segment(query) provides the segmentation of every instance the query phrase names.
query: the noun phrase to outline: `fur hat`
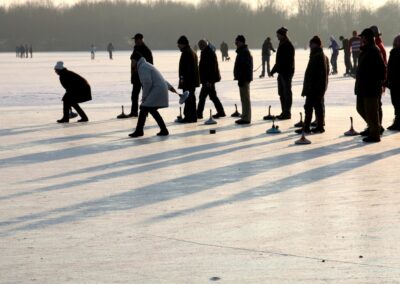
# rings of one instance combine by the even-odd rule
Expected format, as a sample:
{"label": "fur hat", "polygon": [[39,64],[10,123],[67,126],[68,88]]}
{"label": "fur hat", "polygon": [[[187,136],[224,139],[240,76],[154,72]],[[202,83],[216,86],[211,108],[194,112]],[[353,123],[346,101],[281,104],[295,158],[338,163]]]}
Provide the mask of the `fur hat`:
{"label": "fur hat", "polygon": [[177,42],[178,44],[189,45],[189,41],[186,36],[182,35],[182,37],[181,35]]}
{"label": "fur hat", "polygon": [[57,70],[63,70],[65,68],[64,65],[63,61],[58,61],[55,66],[54,69]]}

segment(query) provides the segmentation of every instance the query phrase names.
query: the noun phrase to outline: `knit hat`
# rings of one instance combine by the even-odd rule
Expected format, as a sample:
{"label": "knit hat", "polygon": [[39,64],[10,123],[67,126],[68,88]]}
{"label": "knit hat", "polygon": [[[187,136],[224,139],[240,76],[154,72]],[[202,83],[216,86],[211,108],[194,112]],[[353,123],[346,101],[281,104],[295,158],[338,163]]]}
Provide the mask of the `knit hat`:
{"label": "knit hat", "polygon": [[365,28],[359,36],[362,37],[364,37],[368,39],[373,39],[374,37],[374,33],[372,29],[368,28],[366,30]]}
{"label": "knit hat", "polygon": [[322,42],[320,38],[318,37],[320,36],[315,36],[310,40],[310,44],[313,43],[319,45],[317,46],[322,46]]}
{"label": "knit hat", "polygon": [[62,61],[58,61],[55,66],[54,69],[57,70],[62,70],[66,67],[64,67],[64,63]]}
{"label": "knit hat", "polygon": [[276,33],[281,35],[286,36],[288,29],[286,27],[283,27],[279,28],[276,32]]}
{"label": "knit hat", "polygon": [[143,39],[143,34],[139,33],[138,33],[133,37],[131,38],[136,40],[140,39]]}
{"label": "knit hat", "polygon": [[181,35],[177,42],[179,44],[185,45],[189,45],[189,42],[186,36],[182,35],[182,37]]}
{"label": "knit hat", "polygon": [[140,53],[135,51],[135,52],[132,53],[130,57],[131,60],[139,61],[142,56]]}
{"label": "knit hat", "polygon": [[245,43],[246,41],[245,37],[242,35],[238,35],[235,40],[236,41],[240,42]]}

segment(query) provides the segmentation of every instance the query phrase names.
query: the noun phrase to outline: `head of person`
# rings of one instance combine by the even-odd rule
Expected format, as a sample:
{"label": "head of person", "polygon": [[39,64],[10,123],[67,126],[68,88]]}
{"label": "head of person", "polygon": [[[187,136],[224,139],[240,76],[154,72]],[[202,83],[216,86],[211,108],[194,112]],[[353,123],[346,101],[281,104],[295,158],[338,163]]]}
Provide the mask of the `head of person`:
{"label": "head of person", "polygon": [[335,41],[335,38],[332,34],[329,38],[329,39],[331,42]]}
{"label": "head of person", "polygon": [[309,44],[310,49],[312,50],[316,48],[321,48],[322,46],[322,42],[318,35],[314,36],[314,37],[310,39]]}
{"label": "head of person", "polygon": [[189,45],[189,41],[187,37],[184,35],[182,35],[182,37],[181,35],[177,41],[177,45],[180,50],[181,50],[187,46]]}
{"label": "head of person", "polygon": [[64,65],[63,61],[58,61],[55,66],[54,69],[57,74],[60,75],[61,71],[65,69],[66,69]]}
{"label": "head of person", "polygon": [[361,39],[361,45],[363,46],[374,42],[374,33],[372,29],[368,28],[366,30],[365,28],[359,36]]}
{"label": "head of person", "polygon": [[144,44],[143,38],[143,34],[139,33],[138,33],[132,38],[134,41],[136,46],[139,46]]}
{"label": "head of person", "polygon": [[342,41],[344,40],[344,36],[342,35],[338,38]]}
{"label": "head of person", "polygon": [[400,48],[400,34],[399,34],[394,38],[393,43],[393,48]]}
{"label": "head of person", "polygon": [[131,60],[131,69],[133,73],[137,73],[137,65],[139,61],[142,57],[142,55],[138,52],[133,52],[130,58]]}
{"label": "head of person", "polygon": [[370,28],[373,32],[374,33],[374,37],[377,37],[381,36],[381,32],[380,32],[378,27],[375,25],[371,26]]}
{"label": "head of person", "polygon": [[235,40],[235,44],[237,48],[239,48],[245,45],[246,44],[246,40],[244,36],[242,35],[238,35]]}
{"label": "head of person", "polygon": [[198,46],[201,51],[203,51],[208,45],[207,41],[203,39],[202,39],[198,42]]}
{"label": "head of person", "polygon": [[279,28],[276,32],[276,33],[278,40],[282,40],[287,38],[287,34],[288,30],[286,27],[283,27]]}
{"label": "head of person", "polygon": [[266,39],[268,42],[272,40],[270,39],[272,38],[268,37]]}
{"label": "head of person", "polygon": [[357,37],[357,31],[355,30],[353,30],[352,35],[353,37]]}

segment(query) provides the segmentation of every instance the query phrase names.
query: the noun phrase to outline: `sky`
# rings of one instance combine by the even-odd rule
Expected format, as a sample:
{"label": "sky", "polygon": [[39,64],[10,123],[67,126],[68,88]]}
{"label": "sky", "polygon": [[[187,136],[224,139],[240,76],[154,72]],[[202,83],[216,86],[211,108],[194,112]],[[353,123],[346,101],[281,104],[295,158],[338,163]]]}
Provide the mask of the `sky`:
{"label": "sky", "polygon": [[[388,0],[360,0],[361,3],[372,8],[376,8],[384,4]],[[77,0],[56,0],[52,1],[48,0],[48,1],[52,2],[56,5],[69,5],[79,1]],[[28,1],[30,0],[0,0],[0,5],[5,6],[16,3],[23,3]],[[243,0],[241,1],[250,4],[254,9],[257,5],[257,0]],[[200,0],[180,0],[174,2],[183,2],[196,4],[202,1]],[[278,2],[284,2],[286,6],[292,5],[293,4],[297,2],[296,0],[282,0]],[[35,0],[31,0],[29,1],[35,2]]]}

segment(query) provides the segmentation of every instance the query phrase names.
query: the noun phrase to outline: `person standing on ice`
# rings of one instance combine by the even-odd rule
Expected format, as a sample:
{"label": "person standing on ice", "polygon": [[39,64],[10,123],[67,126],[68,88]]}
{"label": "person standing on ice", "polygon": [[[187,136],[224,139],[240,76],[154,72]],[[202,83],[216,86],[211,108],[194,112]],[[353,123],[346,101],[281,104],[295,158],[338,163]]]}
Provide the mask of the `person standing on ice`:
{"label": "person standing on ice", "polygon": [[342,48],[339,49],[344,51],[344,61],[346,69],[346,71],[344,74],[344,76],[350,76],[352,71],[351,61],[350,46],[349,39],[345,38],[343,37],[345,36],[340,36],[339,38],[342,43]]}
{"label": "person standing on ice", "polygon": [[292,89],[292,79],[294,74],[295,68],[295,50],[293,45],[289,39],[287,35],[288,29],[284,27],[280,27],[276,33],[277,37],[280,42],[277,51],[276,58],[276,62],[274,66],[271,71],[270,77],[273,77],[274,73],[279,73],[277,80],[278,86],[278,94],[279,94],[282,112],[277,118],[282,120],[291,119],[292,96],[293,98]]}
{"label": "person standing on ice", "polygon": [[332,75],[336,75],[338,73],[337,64],[337,60],[339,52],[339,46],[335,39],[333,35],[329,38],[330,42],[331,42],[329,48],[330,49],[332,50],[330,62],[332,66]]}
{"label": "person standing on ice", "polygon": [[236,52],[237,54],[234,67],[234,80],[238,81],[240,96],[242,107],[242,114],[240,119],[235,121],[236,124],[251,124],[251,111],[250,88],[250,84],[253,79],[253,58],[246,44],[246,38],[242,35],[238,35],[236,38],[235,43],[237,47]]}
{"label": "person standing on ice", "polygon": [[107,47],[107,50],[109,54],[109,59],[111,60],[113,59],[113,55],[114,47],[112,43],[110,42]]}
{"label": "person standing on ice", "polygon": [[[138,117],[139,95],[142,88],[142,85],[140,81],[137,73],[131,73],[131,81],[132,87],[131,102],[132,102],[130,114],[127,116],[132,117]],[[151,51],[149,47],[145,43],[143,34],[138,33],[132,38],[135,44],[133,50],[133,51],[141,54],[145,59],[147,63],[153,64],[153,56]]]}
{"label": "person standing on ice", "polygon": [[197,55],[194,50],[190,47],[189,42],[186,36],[182,35],[177,41],[177,45],[181,52],[181,55],[179,63],[179,86],[178,88],[184,90],[182,92],[189,91],[189,97],[186,99],[184,109],[184,118],[178,122],[182,123],[192,123],[197,122],[196,100],[195,93],[195,89],[200,86],[199,72],[198,63],[198,59]]}
{"label": "person standing on ice", "polygon": [[370,28],[364,30],[360,35],[362,42],[361,51],[359,59],[359,64],[356,76],[355,89],[355,93],[357,96],[357,110],[361,117],[364,119],[368,126],[367,130],[359,134],[366,136],[368,136],[362,140],[365,142],[379,142],[380,138],[381,128],[379,114],[379,105],[383,87],[386,76],[386,67],[380,52],[374,41],[374,33]]}
{"label": "person standing on ice", "polygon": [[[306,97],[305,106],[304,104],[305,116],[304,125],[302,129],[298,129],[294,132],[300,134],[304,131],[306,133],[321,133],[325,132],[324,125],[324,96],[328,85],[329,65],[329,61],[323,52],[321,39],[317,36],[315,36],[309,41],[310,53],[310,58],[305,73],[302,93],[301,95]],[[316,128],[310,129],[313,111],[314,108],[317,124]]]}
{"label": "person standing on ice", "polygon": [[156,136],[167,136],[169,133],[163,119],[157,110],[160,108],[164,108],[168,107],[168,90],[176,92],[174,88],[167,82],[165,80],[161,74],[152,64],[148,63],[142,55],[137,52],[133,52],[131,56],[131,65],[132,73],[137,73],[143,89],[142,94],[142,102],[140,106],[140,110],[136,128],[134,132],[128,135],[131,137],[136,138],[144,135],[143,129],[145,124],[146,118],[150,113],[156,121],[161,130]]}
{"label": "person standing on ice", "polygon": [[215,88],[215,84],[221,80],[217,57],[215,53],[207,43],[208,42],[204,40],[199,40],[198,45],[201,51],[201,55],[199,65],[199,69],[200,81],[202,85],[199,97],[199,101],[197,109],[197,118],[202,120],[205,103],[207,96],[209,96],[211,101],[213,102],[217,112],[213,117],[216,118],[225,117],[226,115],[223,107],[219,99]]}
{"label": "person standing on ice", "polygon": [[91,53],[91,60],[94,60],[95,58],[96,48],[92,43],[90,51]]}
{"label": "person standing on ice", "polygon": [[349,41],[349,45],[351,46],[352,57],[353,59],[352,74],[355,75],[357,70],[358,64],[358,60],[360,53],[361,41],[362,40],[358,37],[356,29],[352,32],[352,36]]}
{"label": "person standing on ice", "polygon": [[69,123],[69,111],[72,106],[75,109],[81,118],[78,122],[85,122],[89,121],[88,117],[78,104],[80,103],[92,100],[91,91],[91,87],[85,79],[79,75],[73,72],[68,70],[64,67],[64,63],[60,61],[56,63],[54,68],[56,73],[59,75],[60,82],[66,91],[66,92],[62,99],[63,103],[63,117],[59,120],[56,121],[59,123]]}
{"label": "person standing on ice", "polygon": [[393,48],[390,53],[387,70],[388,71],[387,76],[387,87],[390,89],[392,105],[394,106],[395,116],[393,124],[386,129],[400,131],[400,34],[394,38],[393,43]]}
{"label": "person standing on ice", "polygon": [[228,60],[229,55],[228,54],[229,47],[228,47],[227,43],[226,43],[223,41],[220,46],[220,50],[222,55],[222,61]]}
{"label": "person standing on ice", "polygon": [[262,46],[262,72],[259,77],[260,78],[264,78],[265,76],[265,63],[267,63],[267,75],[270,76],[270,61],[271,51],[276,52],[272,44],[271,39],[270,37],[267,37]]}

